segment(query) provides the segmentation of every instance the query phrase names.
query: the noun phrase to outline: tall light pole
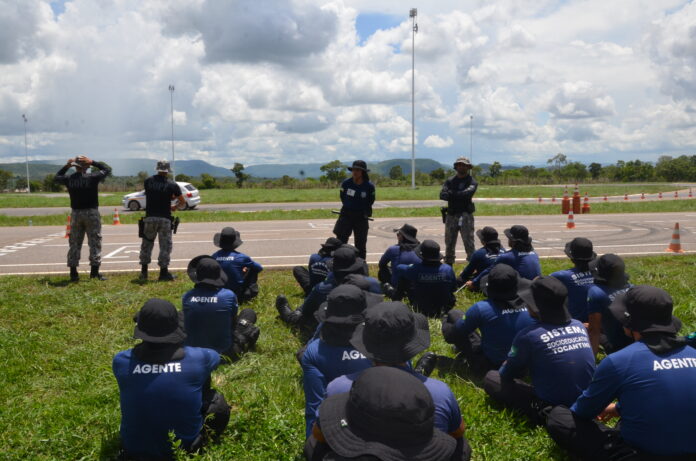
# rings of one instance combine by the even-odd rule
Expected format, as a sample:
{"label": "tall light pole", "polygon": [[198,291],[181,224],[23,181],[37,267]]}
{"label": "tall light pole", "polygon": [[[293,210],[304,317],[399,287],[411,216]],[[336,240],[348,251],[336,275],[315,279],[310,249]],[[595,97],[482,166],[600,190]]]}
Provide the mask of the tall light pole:
{"label": "tall light pole", "polygon": [[470,114],[470,161],[473,167],[473,120],[474,116]]}
{"label": "tall light pole", "polygon": [[171,137],[172,159],[172,166],[171,164],[172,175],[175,180],[175,162],[174,139],[174,130],[173,107],[173,93],[175,89],[174,85],[170,84],[168,88],[170,92],[171,117]]}
{"label": "tall light pole", "polygon": [[411,164],[412,188],[416,189],[415,180],[416,171],[415,166],[415,35],[418,31],[418,26],[416,22],[417,12],[417,8],[412,8],[410,11],[410,18],[412,18],[412,158]]}
{"label": "tall light pole", "polygon": [[27,135],[27,125],[28,119],[25,114],[21,114],[24,122],[25,146],[25,157],[26,167],[27,189],[27,193],[31,193],[30,184],[29,168],[28,159]]}

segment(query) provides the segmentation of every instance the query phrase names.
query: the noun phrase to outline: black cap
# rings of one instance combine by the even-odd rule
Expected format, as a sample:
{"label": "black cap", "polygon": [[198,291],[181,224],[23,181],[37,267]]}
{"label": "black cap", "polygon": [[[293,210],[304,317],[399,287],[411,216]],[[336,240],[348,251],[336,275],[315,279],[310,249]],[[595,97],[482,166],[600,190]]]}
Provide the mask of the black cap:
{"label": "black cap", "polygon": [[207,284],[219,288],[225,286],[228,279],[227,275],[221,268],[219,264],[215,259],[208,255],[201,255],[192,259],[187,266],[187,273],[190,279],[196,284],[201,283]]}
{"label": "black cap", "polygon": [[594,260],[597,256],[593,249],[593,244],[589,239],[581,237],[576,237],[571,241],[566,243],[564,251],[569,258],[575,261],[584,261],[588,262]]}
{"label": "black cap", "polygon": [[630,287],[626,292],[616,297],[609,308],[614,317],[625,327],[641,333],[662,333],[675,334],[681,329],[681,322],[672,315],[673,309],[673,300],[667,292],[659,288],[645,285]]}
{"label": "black cap", "polygon": [[443,256],[440,252],[440,247],[438,243],[432,240],[424,240],[415,250],[416,255],[424,262],[438,262],[442,260]]}
{"label": "black cap", "polygon": [[350,343],[365,356],[373,361],[391,364],[403,363],[411,359],[420,352],[428,348],[430,344],[429,326],[427,320],[422,314],[414,313],[402,302],[383,302],[365,310],[365,322],[357,326]]}
{"label": "black cap", "polygon": [[529,311],[537,315],[542,323],[558,324],[565,324],[571,320],[571,317],[566,306],[568,292],[566,286],[559,280],[551,276],[543,276],[534,280],[528,289],[520,291],[519,296],[527,305]]}
{"label": "black cap", "polygon": [[418,245],[419,241],[416,237],[417,233],[417,229],[413,226],[406,223],[402,227],[397,229],[393,229],[394,231],[401,235],[403,240],[408,243],[413,243]]}
{"label": "black cap", "polygon": [[515,225],[510,228],[504,230],[504,233],[509,240],[523,243],[528,244],[532,242],[528,229],[524,226],[520,225]]}
{"label": "black cap", "polygon": [[514,299],[518,297],[518,291],[529,287],[529,283],[524,283],[518,273],[514,268],[506,264],[497,264],[492,268],[490,272],[481,279],[480,287],[484,295],[493,300],[499,300],[504,301]]}
{"label": "black cap", "polygon": [[384,461],[429,461],[450,459],[456,447],[455,439],[434,427],[435,408],[431,394],[419,379],[407,372],[393,367],[372,367],[363,371],[353,383],[350,392],[331,396],[324,400],[319,409],[319,421],[322,432],[329,446],[337,455],[351,459],[363,456],[372,456]]}
{"label": "black cap", "polygon": [[180,316],[173,304],[168,301],[157,298],[150,298],[142,307],[136,317],[136,324],[134,332],[134,337],[152,343],[166,343],[177,344],[182,342],[186,337],[183,327],[183,317]]}
{"label": "black cap", "polygon": [[590,264],[590,268],[596,284],[606,285],[615,288],[621,288],[625,286],[630,277],[625,273],[625,264],[623,260],[620,256],[611,253],[603,255]]}
{"label": "black cap", "polygon": [[224,227],[221,232],[214,235],[214,244],[219,247],[225,250],[233,250],[240,246],[243,243],[240,237],[240,233],[231,227]]}
{"label": "black cap", "polygon": [[476,235],[480,241],[484,242],[484,244],[491,243],[500,243],[498,237],[498,233],[496,229],[490,226],[486,226],[476,231]]}
{"label": "black cap", "polygon": [[333,252],[333,266],[332,270],[338,277],[351,273],[357,273],[362,272],[364,265],[364,261],[358,258],[355,250],[344,245]]}
{"label": "black cap", "polygon": [[369,172],[371,170],[367,169],[367,165],[365,161],[361,160],[355,160],[352,165],[352,166],[346,168],[351,171],[354,169],[358,169],[361,170],[365,172]]}
{"label": "black cap", "polygon": [[327,253],[329,254],[339,248],[343,245],[342,241],[335,237],[330,237],[325,241],[326,242],[321,244],[322,250]]}

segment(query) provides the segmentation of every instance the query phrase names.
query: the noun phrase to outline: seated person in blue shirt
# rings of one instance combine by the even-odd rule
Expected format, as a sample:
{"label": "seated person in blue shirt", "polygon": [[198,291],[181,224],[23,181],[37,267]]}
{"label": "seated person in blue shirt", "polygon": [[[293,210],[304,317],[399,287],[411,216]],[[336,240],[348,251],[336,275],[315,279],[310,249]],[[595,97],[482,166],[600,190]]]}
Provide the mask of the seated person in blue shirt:
{"label": "seated person in blue shirt", "polygon": [[220,354],[233,360],[237,360],[241,354],[254,346],[261,331],[255,325],[257,315],[251,308],[244,308],[238,316],[237,298],[234,292],[224,287],[227,280],[227,276],[216,260],[209,256],[203,255],[190,260],[187,271],[189,276],[196,286],[182,296],[182,303],[187,337],[185,344],[189,346],[212,348]]}
{"label": "seated person in blue shirt", "polygon": [[413,308],[429,317],[439,317],[441,313],[449,310],[455,303],[456,278],[453,270],[450,265],[442,263],[443,256],[440,252],[440,246],[434,240],[424,240],[416,249],[416,254],[422,261],[408,266],[400,265],[397,269],[399,281],[396,292],[390,297],[395,300],[401,300],[406,293]]}
{"label": "seated person in blue shirt", "polygon": [[[424,383],[431,395],[435,406],[434,424],[437,429],[449,434],[458,441],[458,453],[469,454],[462,459],[468,459],[471,450],[464,435],[465,427],[457,400],[448,386],[443,382],[423,375],[413,370],[409,364],[413,357],[430,346],[430,339],[428,321],[423,315],[413,312],[402,302],[385,302],[369,308],[365,311],[365,321],[357,326],[350,342],[359,352],[372,361],[375,366],[386,366],[399,368],[414,376]],[[326,395],[330,396],[350,391],[352,385],[360,376],[360,372],[338,377],[328,385]]]}
{"label": "seated person in blue shirt", "polygon": [[395,229],[397,240],[397,244],[389,247],[381,257],[379,263],[378,279],[383,284],[387,283],[396,288],[398,282],[396,269],[398,265],[403,264],[407,265],[420,262],[420,258],[415,253],[415,249],[420,243],[417,238],[417,228],[408,224],[404,224],[401,228]]}
{"label": "seated person in blue shirt", "polygon": [[[585,460],[630,460],[671,461],[696,459],[696,443],[694,417],[696,413],[696,350],[686,344],[684,338],[677,335],[682,323],[673,316],[673,300],[664,290],[649,286],[634,286],[611,302],[610,311],[623,326],[626,334],[636,342],[610,355],[600,362],[590,384],[570,407],[555,407],[548,416],[547,428],[552,438],[560,445]],[[614,418],[621,418],[614,428],[607,427],[602,422]]]}
{"label": "seated person in blue shirt", "polygon": [[218,261],[228,278],[226,288],[232,290],[236,295],[240,304],[247,302],[254,298],[258,295],[259,289],[257,282],[259,273],[264,269],[259,263],[254,261],[247,255],[236,250],[242,243],[239,232],[231,227],[224,227],[221,232],[214,235],[214,244],[222,249],[213,253],[212,257]]}
{"label": "seated person in blue shirt", "polygon": [[518,296],[518,292],[524,284],[515,270],[506,264],[495,266],[481,282],[482,290],[487,299],[477,302],[468,309],[465,314],[459,310],[451,310],[442,320],[442,330],[445,341],[456,346],[460,354],[457,359],[464,359],[468,365],[470,370],[481,377],[490,370],[497,369],[503,364],[512,345],[513,339],[518,332],[534,323],[524,303]]}
{"label": "seated person in blue shirt", "polygon": [[211,372],[219,365],[220,355],[212,349],[184,346],[185,335],[181,316],[170,302],[153,297],[143,305],[136,317],[134,337],[144,340],[133,348],[116,354],[111,365],[120,390],[122,460],[169,460],[174,458],[169,436],[171,431],[181,443],[181,447],[191,453],[200,449],[209,437],[221,434],[229,421],[230,408],[222,395],[210,387]]}
{"label": "seated person in blue shirt", "polygon": [[498,256],[493,265],[485,269],[464,285],[471,290],[479,290],[481,278],[489,272],[493,266],[500,264],[507,264],[517,271],[521,277],[529,280],[533,280],[541,275],[541,268],[538,256],[535,252],[532,245],[532,240],[526,227],[521,225],[515,225],[510,228],[503,231],[508,239],[508,244],[510,250]]}
{"label": "seated person in blue shirt", "polygon": [[[333,252],[333,267],[332,271],[325,280],[314,287],[301,306],[294,310],[290,306],[286,297],[281,294],[276,297],[276,307],[280,317],[284,322],[305,327],[313,332],[317,326],[314,314],[333,289],[344,282],[346,276],[351,274],[360,275],[365,273],[365,263],[363,259],[357,257],[357,253],[353,247],[343,246],[337,250]],[[362,276],[370,283],[370,292],[381,293],[381,288],[378,281],[372,277]]]}
{"label": "seated person in blue shirt", "polygon": [[565,253],[571,260],[575,264],[573,268],[555,272],[550,275],[561,281],[566,287],[568,291],[568,309],[572,318],[579,320],[584,323],[588,322],[587,294],[594,281],[589,265],[597,256],[593,251],[593,246],[590,240],[582,237],[578,237],[565,244]]}
{"label": "seated person in blue shirt", "polygon": [[300,286],[303,289],[305,297],[309,294],[312,288],[325,279],[331,270],[332,264],[332,252],[339,248],[343,243],[335,237],[330,237],[322,244],[318,252],[310,255],[307,267],[301,266],[295,266],[293,269],[293,275]]}
{"label": "seated person in blue shirt", "polygon": [[319,311],[322,322],[322,327],[319,333],[319,338],[311,340],[304,351],[300,361],[303,372],[303,384],[305,396],[305,407],[306,437],[310,436],[317,409],[324,397],[328,383],[340,376],[360,371],[371,366],[371,362],[353,347],[349,341],[357,325],[363,321],[366,304],[365,294],[361,289],[353,285],[343,284],[333,289],[328,296],[326,308]]}
{"label": "seated person in blue shirt", "polygon": [[609,306],[617,296],[627,291],[632,285],[628,282],[629,278],[625,271],[625,264],[621,257],[614,254],[604,254],[590,265],[594,281],[594,285],[590,287],[587,295],[588,311],[588,330],[594,354],[598,354],[600,343],[606,354],[615,352],[632,343],[632,339],[625,335],[622,326],[609,311]]}
{"label": "seated person in blue shirt", "polygon": [[307,461],[332,460],[377,461],[381,460],[400,461],[467,461],[470,457],[470,452],[465,455],[456,449],[456,441],[433,426],[435,410],[432,397],[421,381],[405,372],[391,367],[374,367],[364,372],[352,385],[349,392],[328,397],[319,408],[319,419],[313,430],[314,437],[307,439],[304,452]]}
{"label": "seated person in blue shirt", "polygon": [[[567,289],[558,279],[549,276],[536,279],[527,290],[520,291],[520,296],[527,306],[528,311],[537,321],[520,331],[515,337],[506,361],[499,370],[489,370],[484,379],[484,389],[491,397],[507,406],[520,410],[536,424],[542,424],[551,406],[571,404],[589,383],[595,368],[595,362],[586,329],[582,323],[571,318],[566,307]],[[531,385],[521,380],[528,371],[531,378]]]}
{"label": "seated person in blue shirt", "polygon": [[465,284],[470,278],[477,275],[494,264],[495,261],[500,254],[505,253],[505,249],[501,246],[501,242],[498,238],[498,231],[490,225],[476,231],[476,235],[480,240],[482,247],[475,251],[472,255],[468,264],[459,276],[457,281],[460,286]]}

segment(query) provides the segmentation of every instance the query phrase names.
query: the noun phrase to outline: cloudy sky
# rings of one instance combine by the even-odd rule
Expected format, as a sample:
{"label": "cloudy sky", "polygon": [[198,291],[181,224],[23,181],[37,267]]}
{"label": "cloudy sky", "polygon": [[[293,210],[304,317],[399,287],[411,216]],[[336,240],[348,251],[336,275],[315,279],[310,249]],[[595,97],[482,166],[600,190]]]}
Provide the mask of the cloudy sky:
{"label": "cloudy sky", "polygon": [[319,162],[363,158],[369,161],[411,157],[411,25],[408,7],[418,7],[416,46],[416,155],[448,162],[459,154],[469,154],[472,114],[474,163],[498,161],[504,164],[542,164],[559,151],[577,161],[655,160],[660,155],[696,154],[696,3],[679,0],[517,0],[502,1],[446,0],[383,1],[379,0],[0,0],[0,162],[24,161],[24,113],[28,116],[29,159],[62,159],[81,153],[100,159],[136,157],[156,158],[171,155],[170,83],[174,85],[174,125],[177,159],[202,159],[218,165]]}

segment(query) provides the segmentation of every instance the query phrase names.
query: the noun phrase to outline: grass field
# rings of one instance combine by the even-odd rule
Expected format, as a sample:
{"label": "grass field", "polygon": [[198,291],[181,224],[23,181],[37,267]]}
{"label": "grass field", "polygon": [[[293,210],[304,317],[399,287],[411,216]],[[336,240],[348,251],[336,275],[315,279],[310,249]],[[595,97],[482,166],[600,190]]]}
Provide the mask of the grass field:
{"label": "grass field", "polygon": [[[307,210],[275,210],[251,212],[217,211],[194,210],[177,213],[182,222],[237,222],[241,221],[331,219],[337,217],[326,209],[311,209]],[[617,202],[601,202],[591,203],[592,213],[636,213],[659,212],[688,212],[696,210],[696,201],[687,199],[677,200]],[[532,203],[518,204],[505,204],[477,203],[476,216],[543,215],[559,215],[560,205],[553,205]],[[36,216],[14,216],[0,215],[0,226],[27,226],[30,220],[34,226],[65,225],[67,214]],[[374,211],[374,218],[398,217],[440,217],[440,207],[402,208],[379,208]],[[145,213],[141,212],[131,213],[120,214],[120,219],[123,224],[134,224]],[[103,225],[112,225],[112,214],[102,216]]]}
{"label": "grass field", "polygon": [[[0,458],[8,460],[111,460],[117,450],[119,420],[118,388],[111,372],[111,359],[116,352],[134,346],[132,316],[147,298],[158,297],[167,298],[180,308],[180,296],[193,285],[181,273],[176,282],[139,284],[134,281],[135,275],[112,275],[107,282],[83,281],[76,285],[68,284],[65,277],[0,277],[3,300],[0,307],[0,362]],[[193,458],[204,460],[300,460],[304,429],[301,371],[292,354],[302,345],[293,332],[275,317],[274,300],[277,293],[287,293],[293,306],[300,302],[300,292],[289,271],[266,271],[260,276],[261,294],[250,306],[257,310],[262,333],[256,351],[246,355],[240,362],[214,372],[214,383],[233,407],[230,424],[219,443],[211,445],[205,454]],[[542,429],[530,426],[523,418],[492,403],[479,386],[467,377],[453,374],[439,375],[436,370],[435,375],[450,385],[458,399],[468,428],[467,435],[473,448],[474,460],[568,459],[553,444]],[[696,330],[696,307],[693,279],[696,256],[660,256],[627,259],[627,269],[634,283],[651,283],[668,290],[675,299],[676,313],[684,322],[683,332]],[[431,319],[432,351],[449,356],[449,349],[439,333],[439,322]],[[545,274],[568,266],[568,261],[545,260],[541,263]],[[459,293],[458,308],[465,308],[479,297],[469,293]]]}
{"label": "grass field", "polygon": [[[200,191],[202,203],[209,204],[244,203],[305,202],[339,201],[337,188],[333,189],[213,189]],[[502,197],[528,198],[541,196],[549,198],[554,194],[560,198],[563,193],[563,186],[480,186],[476,196],[481,198]],[[616,195],[665,192],[675,190],[676,186],[668,183],[660,184],[638,185],[634,184],[614,185],[592,184],[579,186],[582,193],[588,192],[590,196]],[[48,196],[41,193],[28,194],[2,194],[3,202],[1,207],[69,207],[69,198],[65,197]],[[436,200],[439,196],[440,186],[425,186],[414,190],[409,187],[377,187],[377,200]],[[124,193],[107,193],[100,196],[100,204],[104,206],[120,206]],[[568,192],[572,193],[572,187]]]}

